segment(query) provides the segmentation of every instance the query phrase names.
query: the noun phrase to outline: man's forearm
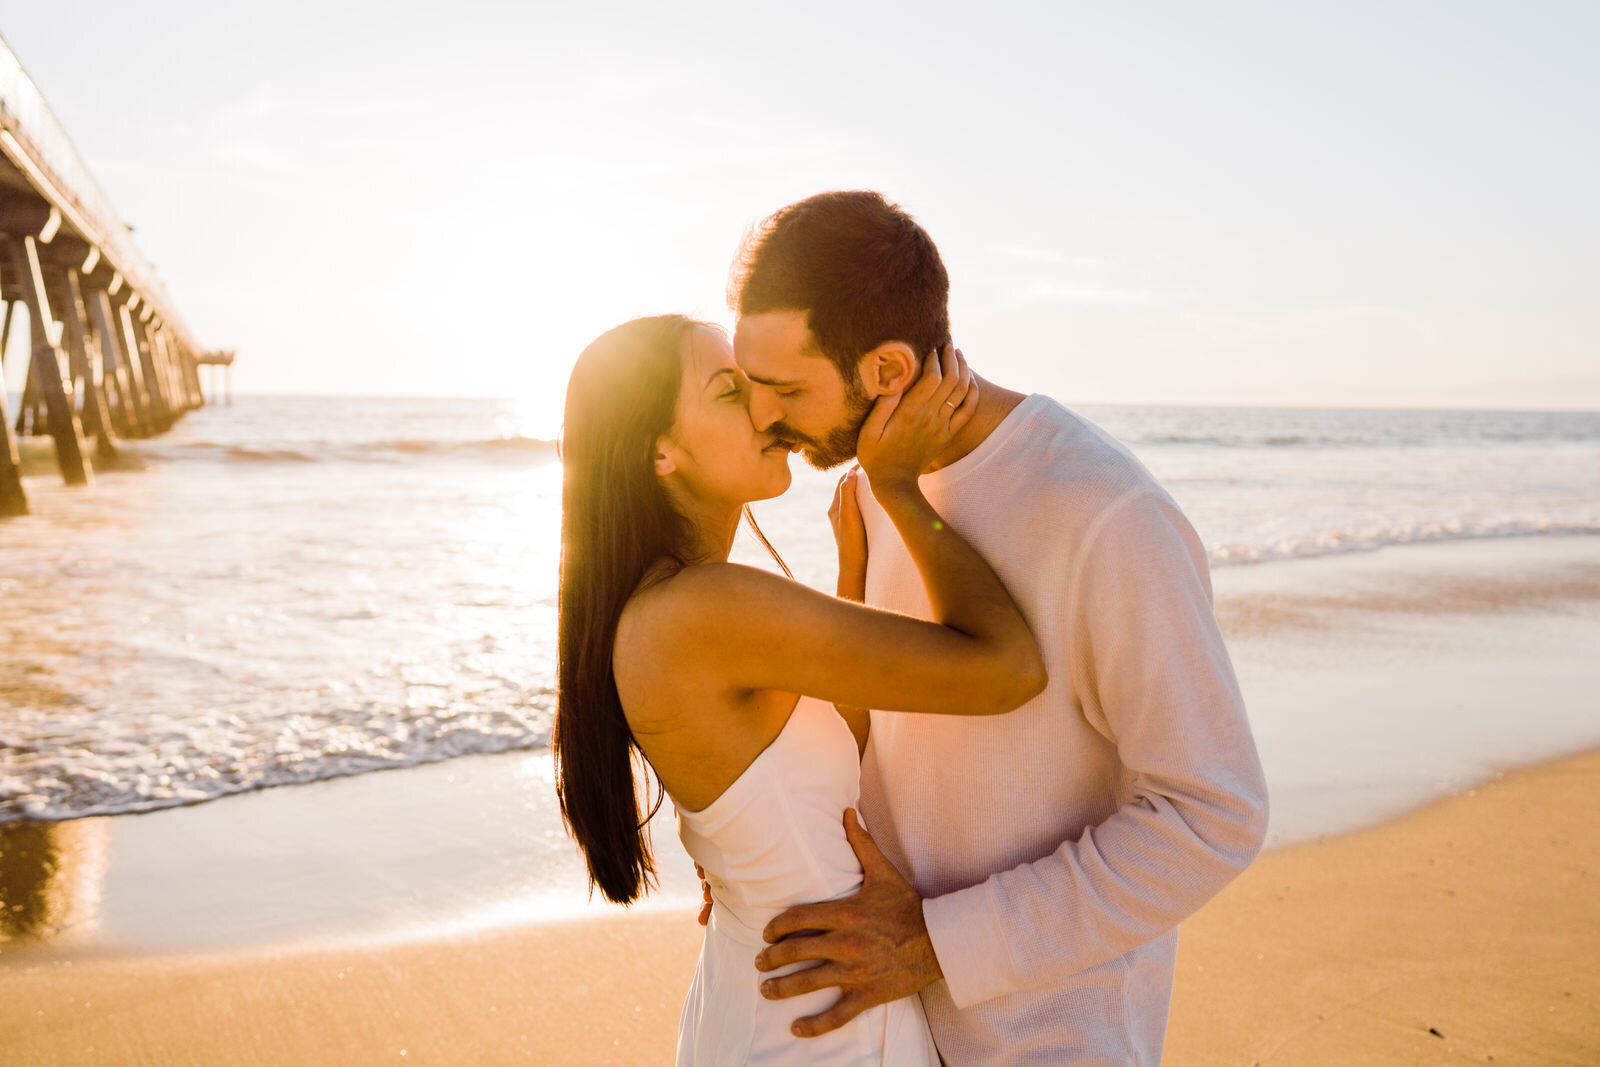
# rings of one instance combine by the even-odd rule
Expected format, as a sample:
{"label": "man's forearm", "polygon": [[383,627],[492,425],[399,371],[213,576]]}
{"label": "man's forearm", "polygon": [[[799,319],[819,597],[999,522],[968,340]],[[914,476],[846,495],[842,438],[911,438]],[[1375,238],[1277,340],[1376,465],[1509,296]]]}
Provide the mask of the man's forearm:
{"label": "man's forearm", "polygon": [[924,901],[923,910],[931,944],[957,1008],[1058,981],[1122,955],[1169,930],[1197,910],[1249,863],[1259,849],[1265,799],[1247,786],[1232,797],[1210,797],[1203,803],[1144,791],[1106,820],[1042,859],[993,875],[978,885]]}

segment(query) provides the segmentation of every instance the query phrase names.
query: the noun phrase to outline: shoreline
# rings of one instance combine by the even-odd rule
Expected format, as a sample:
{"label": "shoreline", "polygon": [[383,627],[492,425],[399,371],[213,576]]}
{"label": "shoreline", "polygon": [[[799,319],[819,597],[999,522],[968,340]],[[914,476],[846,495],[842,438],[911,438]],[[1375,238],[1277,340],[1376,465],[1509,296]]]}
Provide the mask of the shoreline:
{"label": "shoreline", "polygon": [[[1217,612],[1230,648],[1237,642],[1311,629],[1324,630],[1332,623],[1349,623],[1357,614],[1428,614],[1541,609],[1571,601],[1600,599],[1600,529],[1562,529],[1443,536],[1279,557],[1210,561],[1217,592]],[[239,790],[187,800],[171,800],[146,807],[94,809],[63,816],[31,813],[9,821],[56,822],[157,814],[286,787],[304,786],[467,759],[547,754],[546,743],[424,756],[413,762],[396,761],[304,780],[265,781]],[[1543,554],[1567,560],[1584,555],[1592,565],[1584,575],[1472,575],[1479,588],[1464,588],[1459,572],[1438,583],[1439,558],[1476,556],[1492,566],[1510,556]],[[1341,593],[1309,590],[1327,574],[1335,583],[1355,577],[1369,582],[1358,600],[1348,589]],[[1379,574],[1410,579],[1416,587],[1398,592],[1373,588],[1370,580]],[[34,691],[18,684],[16,694],[60,700],[68,695],[54,689]],[[1436,564],[1416,574],[1410,564],[1431,559]],[[1314,612],[1324,612],[1340,618],[1312,618]],[[1422,584],[1433,571],[1434,586]]]}
{"label": "shoreline", "polygon": [[[1366,830],[1269,852],[1183,926],[1165,1062],[1183,1067],[1246,1063],[1341,1064],[1581,1064],[1600,1054],[1600,976],[1591,963],[1600,948],[1600,749],[1514,773]],[[437,940],[323,949],[19,960],[0,968],[0,1058],[44,1066],[106,1062],[367,1064],[382,1059],[427,1062],[632,1064],[670,1061],[679,1006],[693,971],[700,935],[691,908],[516,926]],[[1530,811],[1556,816],[1529,834]]]}
{"label": "shoreline", "polygon": [[[1437,588],[1413,590],[1410,597],[1367,590],[1369,596],[1382,596],[1381,602],[1355,602],[1347,595],[1310,595],[1293,587],[1314,584],[1300,577],[1322,567],[1337,577],[1340,571],[1380,573],[1388,568],[1370,566],[1368,561],[1400,559],[1408,563],[1430,553],[1467,553],[1485,549],[1489,553],[1537,552],[1546,545],[1591,545],[1596,566],[1600,568],[1600,529],[1596,530],[1511,531],[1492,535],[1453,535],[1291,556],[1210,562],[1218,593],[1217,611],[1229,645],[1259,637],[1283,636],[1270,630],[1275,626],[1288,630],[1325,629],[1329,621],[1310,618],[1319,611],[1349,618],[1360,613],[1436,613],[1544,607],[1570,599],[1600,598],[1600,573],[1589,575],[1582,589],[1567,581],[1490,580],[1488,589]],[[395,762],[303,780],[270,781],[193,800],[172,800],[144,807],[85,811],[63,816],[30,814],[0,823],[0,828],[16,822],[63,823],[80,820],[154,815],[283,788],[302,787],[394,771],[405,771],[468,759],[548,756],[548,744],[425,756],[413,762]],[[7,695],[59,701],[68,695],[59,690],[0,680],[0,699]],[[1284,582],[1278,578],[1292,564],[1297,578]],[[1443,595],[1447,603],[1427,598],[1430,593]]]}
{"label": "shoreline", "polygon": [[[1272,791],[1271,849],[1368,826],[1518,768],[1600,745],[1600,666],[1587,651],[1600,645],[1600,538],[1575,537],[1451,543],[1227,569],[1217,574],[1217,600]],[[141,814],[0,825],[0,900],[25,909],[0,911],[0,966],[43,952],[89,956],[392,942],[603,914],[610,909],[588,901],[581,859],[561,828],[548,752],[522,751],[466,757],[247,793]],[[653,825],[663,890],[649,906],[669,909],[698,899],[698,881],[677,842],[669,804]]]}

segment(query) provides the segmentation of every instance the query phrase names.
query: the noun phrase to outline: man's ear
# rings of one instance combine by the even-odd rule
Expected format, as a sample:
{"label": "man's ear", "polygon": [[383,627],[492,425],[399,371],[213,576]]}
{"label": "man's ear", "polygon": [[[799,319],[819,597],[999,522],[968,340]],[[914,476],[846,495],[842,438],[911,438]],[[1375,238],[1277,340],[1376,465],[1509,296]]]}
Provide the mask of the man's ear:
{"label": "man's ear", "polygon": [[877,346],[862,357],[858,365],[863,385],[868,395],[874,397],[901,393],[914,382],[920,373],[921,361],[910,345],[899,341],[890,341]]}

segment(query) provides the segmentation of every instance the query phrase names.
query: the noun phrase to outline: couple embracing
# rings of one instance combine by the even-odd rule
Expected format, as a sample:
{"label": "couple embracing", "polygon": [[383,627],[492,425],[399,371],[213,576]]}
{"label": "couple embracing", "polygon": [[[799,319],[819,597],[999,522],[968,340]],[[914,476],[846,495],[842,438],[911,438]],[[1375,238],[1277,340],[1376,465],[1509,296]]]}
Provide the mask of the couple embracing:
{"label": "couple embracing", "polygon": [[[729,285],[735,336],[678,315],[632,320],[586,348],[571,374],[565,413],[558,709],[554,737],[562,812],[603,895],[622,904],[639,899],[654,873],[641,797],[645,762],[676,807],[680,837],[707,884],[706,938],[679,1025],[678,1064],[1153,1064],[1161,1058],[1180,923],[1252,861],[1265,835],[1266,791],[1235,675],[1216,624],[1205,550],[1172,499],[1124,446],[1046,396],[1017,394],[975,375],[950,343],[947,273],[932,239],[911,217],[876,193],[839,191],[789,205],[751,231]],[[831,514],[839,550],[838,596],[726,560],[747,504],[785,492],[793,450],[821,469],[859,461],[840,481]]]}

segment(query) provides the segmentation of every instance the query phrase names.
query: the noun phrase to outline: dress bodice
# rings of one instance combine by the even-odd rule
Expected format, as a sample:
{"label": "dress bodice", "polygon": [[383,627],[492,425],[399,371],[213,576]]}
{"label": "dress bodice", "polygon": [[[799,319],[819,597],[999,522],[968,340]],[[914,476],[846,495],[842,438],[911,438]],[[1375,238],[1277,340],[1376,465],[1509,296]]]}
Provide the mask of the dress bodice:
{"label": "dress bodice", "polygon": [[679,836],[686,850],[704,870],[727,934],[759,947],[763,927],[772,918],[792,905],[840,898],[860,888],[861,868],[843,833],[843,812],[858,802],[859,764],[855,738],[832,706],[803,696],[778,736],[714,802],[696,813],[677,808]]}
{"label": "dress bodice", "polygon": [[[766,922],[792,905],[836,899],[856,892],[862,881],[861,867],[843,831],[843,812],[858,802],[859,758],[853,734],[831,705],[802,696],[781,732],[716,800],[698,812],[677,808],[679,836],[688,852],[705,871],[714,903],[694,978],[679,1019],[678,1067],[859,1067],[870,1064],[898,1067],[935,1067],[939,1061],[918,999],[913,996],[869,1009],[837,1030],[816,1038],[800,1039],[789,1031],[794,1019],[823,1012],[839,998],[838,989],[825,988],[784,1000],[766,1000],[757,993],[762,975],[754,966]],[[771,973],[786,974],[813,965],[803,960]]]}

